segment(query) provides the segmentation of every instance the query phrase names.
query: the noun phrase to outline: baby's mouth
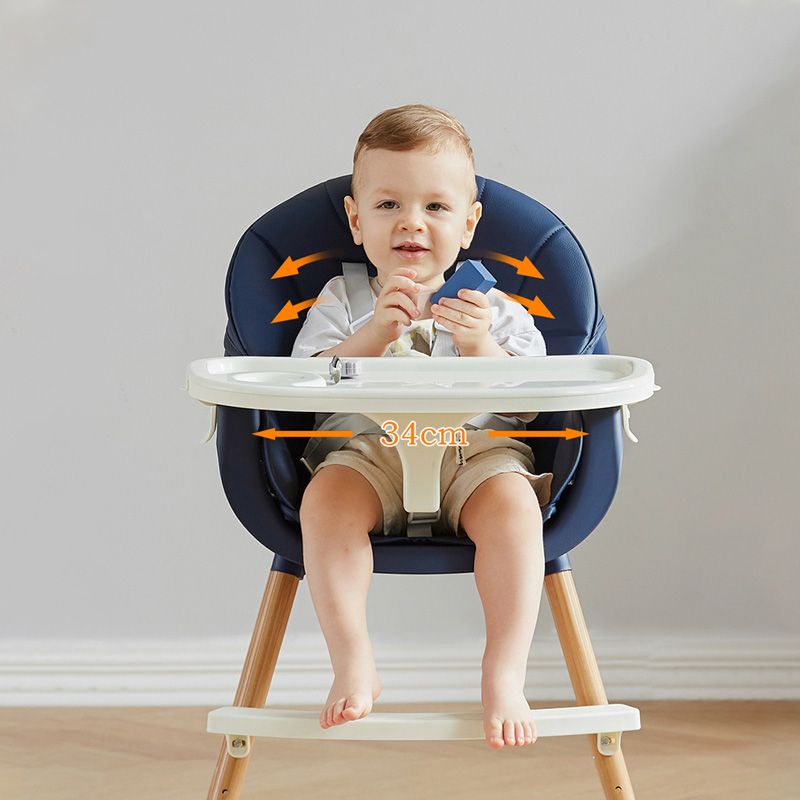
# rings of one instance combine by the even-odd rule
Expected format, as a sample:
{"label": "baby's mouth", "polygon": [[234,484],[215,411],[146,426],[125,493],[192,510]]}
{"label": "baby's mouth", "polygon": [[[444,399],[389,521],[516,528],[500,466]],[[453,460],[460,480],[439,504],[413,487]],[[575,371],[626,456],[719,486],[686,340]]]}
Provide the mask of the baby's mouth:
{"label": "baby's mouth", "polygon": [[413,248],[400,246],[393,248],[403,260],[414,263],[422,261],[430,251],[425,248]]}

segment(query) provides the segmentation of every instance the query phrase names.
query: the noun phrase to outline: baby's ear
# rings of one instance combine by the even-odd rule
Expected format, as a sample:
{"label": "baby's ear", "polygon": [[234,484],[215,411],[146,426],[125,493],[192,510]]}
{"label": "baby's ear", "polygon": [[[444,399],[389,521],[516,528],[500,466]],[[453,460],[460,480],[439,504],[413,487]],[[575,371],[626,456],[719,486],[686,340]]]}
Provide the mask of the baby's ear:
{"label": "baby's ear", "polygon": [[[361,232],[356,230],[358,226],[357,211],[354,199],[346,195],[343,201],[348,224],[355,244],[359,245],[363,243],[358,241]],[[355,215],[355,225],[353,219],[353,215]]]}

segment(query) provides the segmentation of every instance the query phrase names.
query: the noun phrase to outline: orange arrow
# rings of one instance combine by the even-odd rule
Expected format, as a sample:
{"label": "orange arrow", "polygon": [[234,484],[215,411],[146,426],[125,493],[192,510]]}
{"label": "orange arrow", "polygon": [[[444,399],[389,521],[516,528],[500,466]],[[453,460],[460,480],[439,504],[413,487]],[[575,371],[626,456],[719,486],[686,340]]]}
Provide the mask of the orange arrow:
{"label": "orange arrow", "polygon": [[326,300],[332,295],[321,295],[317,297],[295,304],[288,300],[273,320],[272,318],[272,323],[287,321],[298,319],[299,312],[311,307],[316,303]]}
{"label": "orange arrow", "polygon": [[520,275],[543,279],[543,276],[526,255],[522,260],[498,252],[490,251],[486,251],[484,257],[494,260],[502,262],[510,265],[515,268]]}
{"label": "orange arrow", "polygon": [[537,295],[532,301],[527,297],[506,293],[507,296],[521,304],[531,315],[555,319],[554,315],[549,310]]}
{"label": "orange arrow", "polygon": [[295,304],[288,300],[280,311],[272,321],[272,323],[280,322],[298,319],[299,312],[311,307],[316,303],[318,298],[315,298]]}
{"label": "orange arrow", "polygon": [[294,260],[288,256],[276,272],[271,277],[274,279],[298,274],[301,267],[316,261],[339,257],[342,254],[337,251],[322,251]]}
{"label": "orange arrow", "polygon": [[567,428],[562,431],[516,431],[512,430],[506,431],[499,431],[489,430],[489,437],[544,437],[565,438],[568,440],[578,438],[589,434],[575,429]]}
{"label": "orange arrow", "polygon": [[272,428],[252,433],[254,435],[273,440],[277,437],[307,437],[311,438],[322,437],[332,437],[337,438],[348,437],[352,437],[354,433],[350,430],[308,431],[279,431]]}

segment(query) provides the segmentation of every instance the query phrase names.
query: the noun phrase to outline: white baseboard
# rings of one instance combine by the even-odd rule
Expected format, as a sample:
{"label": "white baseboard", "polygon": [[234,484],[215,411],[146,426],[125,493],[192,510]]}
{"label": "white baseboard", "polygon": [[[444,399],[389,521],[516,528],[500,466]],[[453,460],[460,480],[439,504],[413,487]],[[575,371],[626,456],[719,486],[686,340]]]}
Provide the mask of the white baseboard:
{"label": "white baseboard", "polygon": [[[250,637],[234,637],[222,639],[143,641],[122,640],[100,641],[0,641],[0,706],[224,706],[232,703]],[[591,638],[609,702],[644,700],[800,700],[800,640],[785,638],[759,639],[727,639],[711,637],[607,638],[598,635]],[[372,641],[383,689],[377,703],[480,702],[480,668],[483,640],[440,644],[413,642],[385,645]],[[285,638],[269,694],[269,705],[320,705],[326,699],[333,675],[322,634]],[[557,638],[533,637],[525,695],[534,708],[537,701],[575,701]]]}

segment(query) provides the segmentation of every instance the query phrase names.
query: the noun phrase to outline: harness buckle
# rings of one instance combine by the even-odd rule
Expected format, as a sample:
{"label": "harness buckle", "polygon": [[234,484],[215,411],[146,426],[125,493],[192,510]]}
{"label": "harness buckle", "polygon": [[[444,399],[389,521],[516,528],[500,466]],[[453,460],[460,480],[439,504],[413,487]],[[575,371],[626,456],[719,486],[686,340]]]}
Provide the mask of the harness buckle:
{"label": "harness buckle", "polygon": [[440,520],[441,509],[434,512],[408,512],[407,525],[407,536],[412,537],[433,537],[432,524]]}

